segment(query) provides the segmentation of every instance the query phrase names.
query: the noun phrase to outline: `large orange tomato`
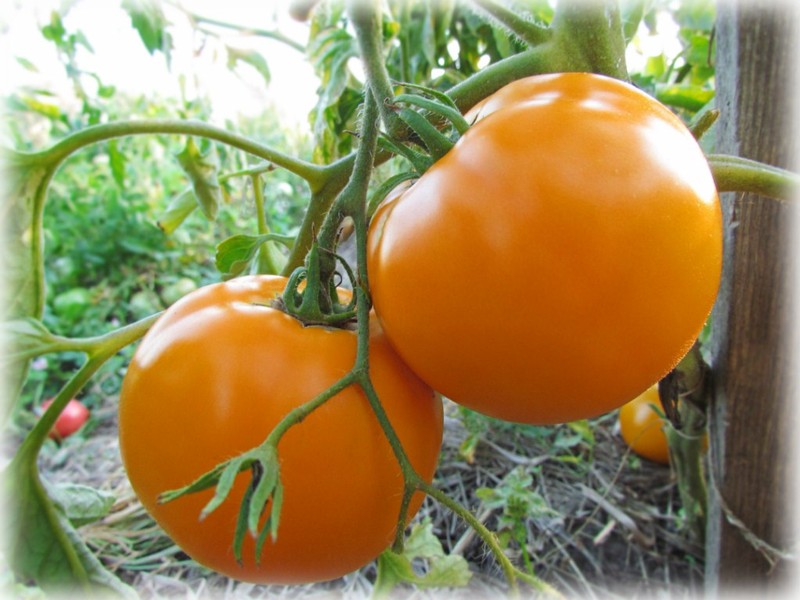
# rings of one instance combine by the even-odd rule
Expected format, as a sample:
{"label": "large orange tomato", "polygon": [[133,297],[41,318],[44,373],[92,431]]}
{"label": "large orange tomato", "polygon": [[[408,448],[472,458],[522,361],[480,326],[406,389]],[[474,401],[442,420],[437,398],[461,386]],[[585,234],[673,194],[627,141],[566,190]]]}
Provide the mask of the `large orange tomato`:
{"label": "large orange tomato", "polygon": [[658,390],[658,385],[654,385],[633,400],[625,404],[620,408],[619,415],[620,430],[622,437],[626,443],[636,454],[653,461],[663,464],[669,464],[669,448],[667,438],[663,429],[665,422],[655,409],[661,407]]}
{"label": "large orange tomato", "polygon": [[[285,433],[277,448],[284,496],[276,542],[268,541],[257,565],[253,540],[246,536],[243,565],[234,560],[232,545],[240,502],[250,475],[241,473],[229,498],[203,521],[197,520],[201,510],[211,497],[212,489],[163,504],[156,503],[159,493],[184,486],[218,464],[260,444],[287,412],[318,395],[346,374],[355,363],[356,332],[316,326],[304,327],[298,320],[268,305],[284,288],[286,280],[277,276],[245,277],[199,289],[171,306],[142,340],[124,380],[119,410],[121,455],[131,484],[147,510],[184,551],[202,564],[237,579],[259,582],[301,583],[335,578],[367,564],[392,542],[400,509],[403,481],[397,461],[361,389],[350,386]],[[370,373],[386,411],[415,469],[430,481],[435,470],[442,437],[442,400],[413,374],[391,348],[376,321],[372,324]],[[408,515],[414,515],[423,497],[414,496]]]}
{"label": "large orange tomato", "polygon": [[661,379],[691,347],[714,303],[720,279],[722,252],[721,209],[712,176],[702,151],[681,121],[660,103],[626,83],[593,74],[571,73],[528,78],[508,85],[476,110],[477,122],[408,191],[379,207],[370,225],[368,260],[373,304],[388,338],[409,366],[430,385],[454,401],[481,412],[510,421],[545,424],[595,416],[618,407]]}

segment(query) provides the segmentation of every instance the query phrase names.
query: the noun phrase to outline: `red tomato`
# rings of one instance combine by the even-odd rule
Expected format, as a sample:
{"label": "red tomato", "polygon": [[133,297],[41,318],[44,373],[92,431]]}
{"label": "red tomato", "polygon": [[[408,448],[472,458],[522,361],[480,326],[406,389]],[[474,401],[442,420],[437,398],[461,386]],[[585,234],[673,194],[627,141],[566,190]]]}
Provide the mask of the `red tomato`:
{"label": "red tomato", "polygon": [[[252,538],[246,536],[243,565],[235,562],[232,546],[237,514],[250,474],[241,473],[228,500],[200,523],[197,516],[212,495],[212,489],[161,505],[155,500],[161,492],[182,487],[223,461],[260,444],[290,410],[314,398],[346,374],[354,364],[356,349],[355,331],[304,325],[269,304],[285,289],[284,277],[244,277],[198,289],[171,306],[142,340],[125,377],[120,404],[120,444],[123,461],[133,487],[146,509],[185,552],[201,563],[233,578],[255,582],[300,583],[336,578],[365,565],[389,545],[394,536],[402,492],[402,475],[391,449],[361,389],[350,386],[289,430],[278,444],[283,500],[277,542],[268,541],[257,565]],[[371,323],[370,372],[385,409],[417,472],[430,481],[438,460],[443,424],[441,399],[406,366],[393,351],[376,321]],[[423,497],[418,493],[413,499],[408,518],[417,511]]]}
{"label": "red tomato", "polygon": [[669,464],[669,448],[667,438],[663,428],[666,424],[656,410],[661,407],[657,384],[633,400],[620,408],[619,417],[621,435],[629,447],[637,454],[652,461],[664,464]]}
{"label": "red tomato", "polygon": [[722,220],[718,197],[710,170],[701,149],[683,123],[662,104],[626,83],[593,74],[571,73],[528,78],[508,85],[476,109],[480,120],[405,193],[379,207],[370,225],[368,260],[372,296],[376,312],[390,341],[407,364],[429,385],[456,402],[489,415],[511,421],[545,425],[595,416],[619,407],[661,379],[691,347],[712,308],[719,284],[722,258]]}
{"label": "red tomato", "polygon": [[[71,399],[58,417],[53,427],[49,433],[50,437],[56,439],[63,439],[77,432],[85,423],[88,420],[90,413],[89,409],[79,401],[75,399]],[[42,409],[45,410],[52,404],[53,399],[48,399],[42,403]]]}

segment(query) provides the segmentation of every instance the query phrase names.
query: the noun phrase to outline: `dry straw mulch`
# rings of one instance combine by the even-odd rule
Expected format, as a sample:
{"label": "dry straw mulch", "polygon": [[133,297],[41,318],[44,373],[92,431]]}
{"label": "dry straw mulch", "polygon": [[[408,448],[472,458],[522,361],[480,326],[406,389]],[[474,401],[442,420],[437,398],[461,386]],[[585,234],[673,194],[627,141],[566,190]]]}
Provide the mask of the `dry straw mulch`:
{"label": "dry straw mulch", "polygon": [[[526,557],[535,574],[571,598],[693,597],[703,592],[703,550],[682,532],[678,494],[669,468],[638,459],[621,443],[614,413],[595,420],[582,429],[565,425],[551,428],[517,427],[471,415],[465,418],[457,406],[446,404],[446,433],[437,480],[438,486],[475,513],[488,527],[502,534],[513,525],[526,533],[525,549],[511,540],[507,551],[517,565],[524,565]],[[100,425],[85,438],[69,438],[61,447],[49,442],[40,459],[41,470],[49,480],[81,483],[111,492],[117,499],[108,517],[80,529],[82,536],[107,567],[138,591],[143,598],[174,597],[199,598],[290,598],[369,597],[376,572],[372,565],[334,582],[304,586],[260,586],[234,581],[198,566],[173,545],[146,514],[130,488],[120,462],[116,431],[115,403],[110,400],[106,408],[94,413]],[[397,597],[483,598],[503,595],[508,589],[494,560],[474,533],[448,510],[427,499],[417,518],[430,520],[446,551],[464,556],[474,576],[466,589],[430,590],[396,589]],[[515,475],[530,476],[530,484],[523,492],[536,508],[508,522],[502,506],[491,507],[475,492],[480,489],[504,490]],[[467,441],[474,442],[471,463],[458,451]]]}

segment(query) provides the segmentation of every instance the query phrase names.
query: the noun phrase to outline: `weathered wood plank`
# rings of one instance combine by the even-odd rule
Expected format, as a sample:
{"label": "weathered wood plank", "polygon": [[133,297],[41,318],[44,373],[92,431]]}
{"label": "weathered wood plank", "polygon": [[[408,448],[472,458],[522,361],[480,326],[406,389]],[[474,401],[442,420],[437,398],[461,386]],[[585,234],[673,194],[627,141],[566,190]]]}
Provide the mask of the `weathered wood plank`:
{"label": "weathered wood plank", "polygon": [[[796,377],[798,355],[793,344],[795,321],[793,317],[797,244],[792,238],[797,209],[793,205],[745,194],[725,194],[723,199],[726,233],[724,282],[713,317],[712,346],[715,394],[710,420],[713,470],[719,495],[715,495],[712,485],[707,542],[707,579],[709,592],[779,591],[796,571],[796,562],[779,560],[773,564],[726,517],[725,507],[761,540],[783,550],[797,542],[796,502],[792,502],[798,462],[795,450],[798,424]],[[718,130],[717,151],[737,155],[796,170],[798,146],[793,94],[798,63],[798,4],[752,3],[737,0],[720,3],[716,35],[717,51],[717,98],[722,114]]]}

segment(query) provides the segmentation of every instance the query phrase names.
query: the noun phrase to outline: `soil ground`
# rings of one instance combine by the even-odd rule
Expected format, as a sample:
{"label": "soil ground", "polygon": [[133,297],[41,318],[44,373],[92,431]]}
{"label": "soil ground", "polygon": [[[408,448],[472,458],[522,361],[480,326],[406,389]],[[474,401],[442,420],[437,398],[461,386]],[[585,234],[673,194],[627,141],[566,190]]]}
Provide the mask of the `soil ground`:
{"label": "soil ground", "polygon": [[[527,541],[521,545],[510,539],[507,552],[519,567],[528,563],[534,573],[570,598],[614,598],[693,597],[703,593],[703,547],[691,541],[681,527],[681,514],[676,486],[669,467],[648,462],[631,454],[620,438],[614,412],[579,427],[567,425],[547,428],[511,426],[463,412],[450,403],[446,404],[446,434],[436,480],[438,487],[470,509],[488,526],[502,535],[523,531]],[[68,438],[61,446],[49,441],[40,458],[41,473],[50,480],[81,483],[111,492],[117,499],[110,513],[101,521],[82,527],[79,532],[108,568],[136,589],[142,597],[235,598],[287,597],[292,598],[369,597],[375,576],[374,564],[334,582],[304,586],[257,586],[231,580],[198,566],[170,542],[144,511],[130,488],[120,461],[117,439],[115,403],[109,401],[107,407],[95,412],[96,428],[84,437]],[[427,498],[417,518],[429,519],[446,552],[464,555],[474,576],[467,588],[426,590],[396,589],[397,597],[483,598],[500,596],[508,590],[496,562],[472,532],[447,510]],[[516,492],[528,500],[527,508],[513,519],[501,504],[494,508],[475,492],[483,487],[510,494],[512,473],[530,475],[530,485]]]}

